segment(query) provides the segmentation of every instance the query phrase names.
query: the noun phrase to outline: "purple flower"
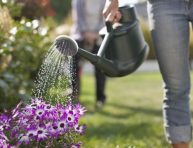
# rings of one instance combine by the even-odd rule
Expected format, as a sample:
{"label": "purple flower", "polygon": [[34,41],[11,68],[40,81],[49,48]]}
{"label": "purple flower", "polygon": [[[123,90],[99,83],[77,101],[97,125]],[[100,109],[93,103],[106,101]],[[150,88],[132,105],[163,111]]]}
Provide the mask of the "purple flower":
{"label": "purple flower", "polygon": [[72,148],[80,148],[81,147],[81,143],[80,142],[76,144],[73,144],[69,147]]}
{"label": "purple flower", "polygon": [[41,104],[45,104],[45,100],[44,102],[43,98],[33,98],[31,99],[32,103],[30,104],[38,104],[36,105]]}
{"label": "purple flower", "polygon": [[29,119],[25,118],[20,118],[20,121],[19,119],[18,123],[20,126],[21,127],[25,127],[29,126]]}
{"label": "purple flower", "polygon": [[19,114],[19,108],[21,107],[22,103],[23,102],[19,102],[17,106],[16,105],[15,109],[13,109],[12,113],[11,111],[12,115],[12,118],[14,118],[18,116]]}
{"label": "purple flower", "polygon": [[0,133],[4,131],[4,129],[2,125],[0,125]]}
{"label": "purple flower", "polygon": [[46,139],[48,136],[47,130],[45,128],[41,127],[39,127],[36,131],[37,137],[37,141],[41,141]]}
{"label": "purple flower", "polygon": [[20,128],[19,130],[19,126],[14,126],[12,130],[11,131],[11,137],[13,138],[17,136],[18,136]]}
{"label": "purple flower", "polygon": [[[13,142],[18,146],[24,144],[31,146],[30,144],[36,144],[40,141],[46,140],[45,142],[47,145],[56,143],[58,138],[61,139],[59,143],[63,145],[69,146],[73,148],[79,148],[81,144],[79,143],[74,143],[77,140],[73,139],[70,141],[66,140],[73,137],[65,137],[74,134],[73,138],[76,138],[77,134],[83,134],[85,130],[85,125],[79,125],[78,122],[80,118],[86,110],[80,104],[74,105],[70,102],[65,106],[58,104],[54,106],[46,102],[41,99],[36,98],[32,99],[31,103],[25,106],[21,105],[21,101],[14,110],[9,114],[0,114],[0,147],[5,146],[6,144],[6,148],[12,147],[6,143]],[[69,143],[73,142],[73,144]]]}
{"label": "purple flower", "polygon": [[44,109],[44,110],[48,112],[52,112],[54,109],[54,107],[53,106],[49,104],[45,104]]}
{"label": "purple flower", "polygon": [[6,135],[2,132],[0,132],[0,139],[3,140],[9,141],[9,140]]}
{"label": "purple flower", "polygon": [[84,134],[86,127],[85,125],[78,125],[78,124],[74,126],[74,128],[75,132],[76,132],[82,135],[83,134]]}
{"label": "purple flower", "polygon": [[3,148],[12,148],[14,147],[10,147],[12,146],[8,144],[6,140],[2,139],[0,139],[0,147]]}
{"label": "purple flower", "polygon": [[0,117],[0,131],[4,130],[8,130],[10,127],[10,120],[8,116],[4,114],[3,113]]}
{"label": "purple flower", "polygon": [[85,107],[83,107],[79,104],[76,104],[75,108],[77,109],[80,116],[85,115],[83,114],[87,111]]}
{"label": "purple flower", "polygon": [[44,117],[45,112],[43,108],[37,108],[39,109],[35,110],[35,115],[36,115],[41,118],[43,115]]}
{"label": "purple flower", "polygon": [[65,107],[65,111],[68,115],[68,113],[72,114],[76,114],[77,112],[77,110],[72,107],[74,106],[70,103],[67,103],[69,104]]}
{"label": "purple flower", "polygon": [[66,114],[65,108],[60,104],[57,104],[56,108],[58,116],[58,118],[62,118],[61,117],[63,118]]}
{"label": "purple flower", "polygon": [[29,144],[30,140],[30,139],[27,135],[21,134],[19,137],[18,145],[19,144],[23,144],[21,143]]}
{"label": "purple flower", "polygon": [[58,137],[58,136],[60,132],[60,128],[59,130],[58,124],[54,123],[50,123],[52,122],[46,124],[46,126],[47,130],[49,134],[50,135],[54,137]]}
{"label": "purple flower", "polygon": [[63,133],[68,130],[68,125],[66,121],[67,120],[62,120],[57,123],[58,130],[62,133]]}
{"label": "purple flower", "polygon": [[77,119],[74,115],[69,113],[68,115],[67,113],[67,116],[66,120],[68,124],[72,126],[76,124],[77,123]]}
{"label": "purple flower", "polygon": [[25,106],[27,107],[23,108],[19,115],[19,118],[28,118],[33,115],[33,111],[34,109],[29,106]]}
{"label": "purple flower", "polygon": [[30,139],[31,138],[32,139],[37,136],[37,131],[34,129],[29,129],[26,134],[29,138]]}

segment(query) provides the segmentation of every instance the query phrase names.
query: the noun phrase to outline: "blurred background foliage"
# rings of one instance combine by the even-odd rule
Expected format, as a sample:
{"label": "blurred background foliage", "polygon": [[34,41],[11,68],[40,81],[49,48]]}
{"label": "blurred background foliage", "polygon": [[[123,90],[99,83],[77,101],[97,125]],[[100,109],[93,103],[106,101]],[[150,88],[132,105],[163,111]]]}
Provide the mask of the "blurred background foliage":
{"label": "blurred background foliage", "polygon": [[[33,82],[36,76],[37,71],[40,66],[45,53],[51,44],[51,40],[48,33],[49,28],[45,26],[42,22],[45,15],[43,8],[38,5],[32,5],[34,4],[33,0],[25,2],[20,1],[8,0],[1,0],[0,5],[0,59],[0,109],[6,109],[11,107],[15,105],[20,99],[29,97],[33,86]],[[29,10],[29,5],[33,7]],[[31,5],[29,4],[31,1]],[[33,12],[33,16],[31,12]]]}
{"label": "blurred background foliage", "polygon": [[63,19],[66,18],[69,14],[71,11],[71,0],[50,0],[50,4],[51,2],[52,7],[56,13],[55,18],[59,23],[63,23],[61,22],[65,20]]}

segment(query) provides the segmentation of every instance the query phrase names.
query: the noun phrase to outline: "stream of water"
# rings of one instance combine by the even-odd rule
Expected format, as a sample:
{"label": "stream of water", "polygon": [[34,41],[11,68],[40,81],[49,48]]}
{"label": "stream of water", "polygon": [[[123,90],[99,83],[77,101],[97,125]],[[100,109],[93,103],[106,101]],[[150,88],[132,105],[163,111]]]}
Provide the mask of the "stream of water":
{"label": "stream of water", "polygon": [[32,96],[36,98],[42,98],[52,103],[65,103],[71,99],[72,89],[72,75],[71,71],[72,63],[72,57],[70,56],[66,56],[57,50],[55,45],[52,45],[48,52],[47,53],[44,60],[38,73],[38,75],[35,81],[35,86],[33,90],[32,91]]}

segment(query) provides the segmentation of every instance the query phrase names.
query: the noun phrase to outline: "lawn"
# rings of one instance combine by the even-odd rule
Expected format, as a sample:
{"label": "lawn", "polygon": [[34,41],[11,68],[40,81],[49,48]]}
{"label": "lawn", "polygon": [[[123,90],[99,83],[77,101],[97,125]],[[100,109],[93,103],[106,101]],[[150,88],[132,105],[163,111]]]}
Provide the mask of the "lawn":
{"label": "lawn", "polygon": [[169,148],[169,146],[165,140],[162,124],[162,113],[161,109],[162,99],[162,82],[160,74],[157,72],[137,72],[125,77],[119,78],[108,78],[106,89],[107,95],[108,97],[106,105],[102,109],[98,110],[95,109],[94,81],[94,77],[90,74],[84,74],[82,77],[82,92],[81,96],[80,101],[88,110],[86,114],[82,119],[81,122],[86,123],[87,127],[86,134],[82,137],[83,144],[83,148]]}

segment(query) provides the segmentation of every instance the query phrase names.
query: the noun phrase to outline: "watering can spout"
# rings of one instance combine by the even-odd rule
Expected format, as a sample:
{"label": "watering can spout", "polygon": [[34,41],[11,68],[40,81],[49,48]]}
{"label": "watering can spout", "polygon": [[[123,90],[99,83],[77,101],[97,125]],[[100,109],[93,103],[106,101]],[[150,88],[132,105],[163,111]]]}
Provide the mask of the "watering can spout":
{"label": "watering can spout", "polygon": [[77,54],[82,57],[86,59],[92,63],[95,64],[98,62],[99,58],[96,54],[91,53],[83,49],[79,48]]}
{"label": "watering can spout", "polygon": [[106,75],[111,76],[119,75],[118,74],[118,72],[116,68],[113,64],[113,62],[107,59],[101,57],[95,54],[89,52],[83,49],[79,48],[77,54],[82,57],[86,59],[92,63],[94,65],[103,71]]}

